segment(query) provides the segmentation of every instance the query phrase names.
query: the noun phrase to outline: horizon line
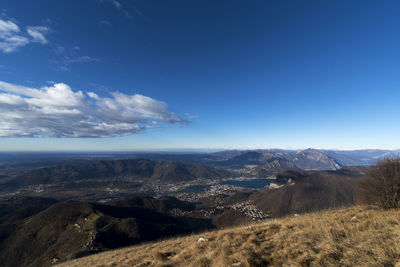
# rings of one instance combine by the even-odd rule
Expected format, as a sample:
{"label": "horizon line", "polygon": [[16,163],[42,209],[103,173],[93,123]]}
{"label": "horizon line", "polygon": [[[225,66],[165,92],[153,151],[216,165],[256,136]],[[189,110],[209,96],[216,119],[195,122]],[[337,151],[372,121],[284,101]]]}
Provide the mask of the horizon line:
{"label": "horizon line", "polygon": [[389,149],[387,148],[356,148],[352,149],[330,148],[329,149],[308,147],[309,148],[168,148],[146,149],[132,149],[122,150],[118,149],[112,150],[99,150],[95,149],[69,150],[62,149],[52,150],[39,150],[35,149],[31,150],[0,150],[0,153],[167,153],[165,152],[172,153],[176,152],[180,153],[189,152],[207,153],[227,151],[245,151],[268,150],[298,151],[310,150],[309,149],[324,151],[385,151],[400,152],[400,148]]}

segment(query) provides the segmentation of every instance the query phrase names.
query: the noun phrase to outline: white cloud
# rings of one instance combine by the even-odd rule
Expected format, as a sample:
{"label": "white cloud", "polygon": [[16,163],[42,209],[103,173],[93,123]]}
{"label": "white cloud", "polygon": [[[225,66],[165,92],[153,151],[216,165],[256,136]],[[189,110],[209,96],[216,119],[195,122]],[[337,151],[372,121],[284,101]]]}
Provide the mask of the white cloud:
{"label": "white cloud", "polygon": [[29,42],[29,41],[26,37],[15,35],[16,36],[12,36],[6,39],[1,39],[0,37],[0,51],[2,51],[4,53],[11,53],[15,51],[19,47],[27,45]]}
{"label": "white cloud", "polygon": [[20,47],[28,45],[31,42],[38,42],[42,44],[46,44],[48,42],[44,35],[46,33],[49,31],[49,27],[35,26],[31,26],[27,27],[27,33],[22,33],[19,26],[15,23],[9,20],[7,21],[0,19],[0,50],[4,53],[10,53],[16,51]]}
{"label": "white cloud", "polygon": [[69,86],[63,83],[58,83],[38,89],[12,84],[0,81],[0,137],[35,137],[39,136],[58,137],[112,137],[136,134],[145,132],[149,128],[153,128],[162,123],[186,125],[190,122],[167,110],[167,104],[149,97],[137,94],[129,95],[113,91],[109,97],[101,97],[92,92],[73,91]]}
{"label": "white cloud", "polygon": [[34,42],[38,42],[42,44],[47,44],[48,42],[49,41],[45,38],[45,34],[49,32],[49,28],[48,27],[40,26],[29,26],[31,27],[27,27],[27,33],[33,38],[32,41]]}
{"label": "white cloud", "polygon": [[10,21],[8,21],[0,20],[0,36],[4,34],[7,34],[16,33],[20,31],[19,27],[14,22]]}
{"label": "white cloud", "polygon": [[98,100],[99,98],[99,97],[96,93],[92,92],[88,92],[88,94],[87,92],[88,96],[94,99]]}
{"label": "white cloud", "polygon": [[29,42],[28,38],[25,37],[20,35],[20,29],[18,25],[11,21],[5,21],[0,19],[0,51],[4,52],[5,53],[10,53],[16,50],[18,47],[23,46],[28,44]]}

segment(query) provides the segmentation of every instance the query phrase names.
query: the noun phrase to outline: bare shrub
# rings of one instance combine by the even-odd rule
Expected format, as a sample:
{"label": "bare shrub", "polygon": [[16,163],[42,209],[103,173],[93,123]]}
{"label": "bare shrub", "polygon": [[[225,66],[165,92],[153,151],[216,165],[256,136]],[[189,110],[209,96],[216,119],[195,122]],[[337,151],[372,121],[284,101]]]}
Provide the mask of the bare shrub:
{"label": "bare shrub", "polygon": [[396,208],[400,208],[400,158],[391,159],[387,158],[377,163],[376,167],[371,167],[369,171],[365,180],[361,182],[360,191],[359,197],[361,202],[366,204],[370,204],[377,205],[383,208],[387,209]]}

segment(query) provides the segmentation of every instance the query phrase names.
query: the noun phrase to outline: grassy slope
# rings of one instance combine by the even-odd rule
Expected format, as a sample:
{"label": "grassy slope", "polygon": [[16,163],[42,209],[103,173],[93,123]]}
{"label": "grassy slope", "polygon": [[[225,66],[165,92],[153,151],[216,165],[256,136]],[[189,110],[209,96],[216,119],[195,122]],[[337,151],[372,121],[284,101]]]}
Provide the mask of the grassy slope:
{"label": "grassy slope", "polygon": [[[270,220],[263,223],[210,232],[115,250],[79,259],[62,264],[60,266],[208,266],[363,266],[400,266],[400,210],[386,211],[378,210],[368,207],[357,206],[338,210],[319,212]],[[206,242],[197,242],[200,237],[207,238]]]}

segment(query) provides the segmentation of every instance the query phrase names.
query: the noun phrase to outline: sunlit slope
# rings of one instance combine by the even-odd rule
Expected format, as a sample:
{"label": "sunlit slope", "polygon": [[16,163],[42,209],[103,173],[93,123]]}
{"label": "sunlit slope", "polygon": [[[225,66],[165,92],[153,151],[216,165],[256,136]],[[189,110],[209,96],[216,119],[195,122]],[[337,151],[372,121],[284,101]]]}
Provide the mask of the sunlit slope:
{"label": "sunlit slope", "polygon": [[367,207],[356,206],[350,208],[320,212],[271,220],[262,223],[199,234],[115,250],[63,263],[59,266],[207,266],[400,266],[400,210],[383,211]]}

